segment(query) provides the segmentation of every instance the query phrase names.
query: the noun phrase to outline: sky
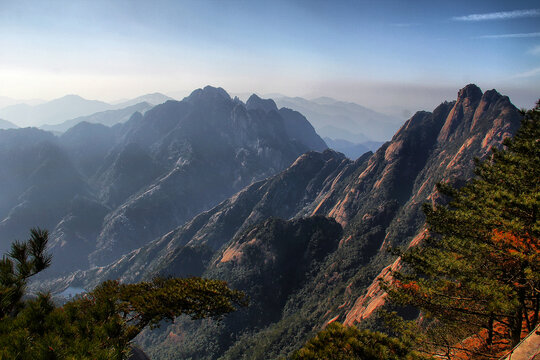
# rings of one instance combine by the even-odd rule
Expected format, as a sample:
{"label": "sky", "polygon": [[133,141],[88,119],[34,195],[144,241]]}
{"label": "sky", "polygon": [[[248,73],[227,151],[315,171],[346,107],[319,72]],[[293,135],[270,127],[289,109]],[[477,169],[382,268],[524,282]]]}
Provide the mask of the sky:
{"label": "sky", "polygon": [[318,0],[292,1],[221,0],[209,1],[140,1],[134,0],[50,1],[0,0],[0,96],[18,99],[53,99],[68,94],[77,94],[86,98],[113,101],[158,91],[179,98],[204,85],[221,86],[230,93],[280,94],[310,98],[325,96],[358,103],[387,113],[433,109],[441,101],[455,99],[458,90],[469,83],[475,83],[485,90],[493,88],[506,95],[519,107],[531,107],[540,96],[540,3],[536,1],[323,1]]}

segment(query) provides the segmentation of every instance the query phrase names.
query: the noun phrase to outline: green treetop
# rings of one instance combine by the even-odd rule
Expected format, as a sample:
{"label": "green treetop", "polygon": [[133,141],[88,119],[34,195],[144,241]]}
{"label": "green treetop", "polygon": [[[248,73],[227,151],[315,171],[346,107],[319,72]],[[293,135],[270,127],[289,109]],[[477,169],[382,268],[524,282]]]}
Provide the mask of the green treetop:
{"label": "green treetop", "polygon": [[47,359],[124,359],[128,357],[130,341],[146,327],[157,327],[163,321],[171,321],[176,317],[184,314],[196,319],[210,317],[219,318],[241,306],[247,306],[246,294],[230,289],[224,281],[196,278],[181,279],[173,278],[157,278],[151,281],[134,284],[121,284],[116,281],[106,281],[87,294],[80,296],[60,307],[56,307],[48,294],[40,294],[34,299],[23,301],[24,287],[27,279],[50,265],[50,257],[45,251],[48,239],[47,231],[31,230],[31,239],[24,243],[15,243],[11,251],[2,261],[0,269],[0,300],[2,304],[0,319],[0,359],[34,360]]}
{"label": "green treetop", "polygon": [[48,231],[36,228],[30,230],[30,238],[24,242],[16,242],[12,244],[11,251],[0,260],[0,320],[8,315],[16,313],[23,305],[21,301],[25,291],[26,282],[28,278],[40,272],[49,266],[51,261],[51,256],[45,253],[48,240]]}
{"label": "green treetop", "polygon": [[366,330],[360,330],[355,327],[346,327],[337,322],[333,322],[311,339],[299,350],[293,354],[292,360],[317,360],[321,359],[330,360],[427,360],[428,358],[421,355],[411,349],[411,343],[395,338],[391,337],[379,332],[374,332]]}

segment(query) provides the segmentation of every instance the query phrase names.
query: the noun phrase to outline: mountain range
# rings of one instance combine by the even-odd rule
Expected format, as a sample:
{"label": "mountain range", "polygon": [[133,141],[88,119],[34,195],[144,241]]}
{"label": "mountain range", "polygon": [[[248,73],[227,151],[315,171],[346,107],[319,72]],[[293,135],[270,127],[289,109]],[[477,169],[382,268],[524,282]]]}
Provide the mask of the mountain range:
{"label": "mountain range", "polygon": [[[281,107],[289,108],[307,114],[309,119],[315,126],[317,133],[324,137],[329,146],[351,158],[355,159],[367,151],[377,149],[383,142],[372,139],[388,140],[397,128],[399,120],[379,113],[354,103],[338,101],[327,97],[309,100],[298,97],[293,98],[278,95],[277,100]],[[49,102],[33,103],[16,103],[16,100],[6,98],[6,103],[12,105],[0,109],[0,113],[22,126],[35,126],[59,135],[81,122],[97,123],[110,126],[127,121],[135,112],[144,113],[154,106],[173,99],[160,93],[151,93],[132,99],[125,99],[110,103],[92,101],[84,99],[76,95],[70,95]],[[13,122],[0,123],[0,128],[11,128],[18,127]],[[273,107],[277,109],[275,102]]]}
{"label": "mountain range", "polygon": [[211,208],[249,184],[268,177],[284,169],[301,154],[310,150],[323,151],[327,146],[302,115],[289,109],[266,109],[260,104],[264,101],[257,97],[250,98],[246,104],[232,98],[221,88],[206,87],[196,90],[182,101],[168,101],[145,112],[135,112],[127,122],[111,126],[81,122],[58,137],[49,132],[33,128],[0,130],[0,181],[3,185],[0,191],[0,225],[1,251],[5,252],[11,240],[23,238],[30,227],[37,226],[51,230],[51,251],[56,259],[50,272],[60,272],[105,264],[171,230],[201,212]]}
{"label": "mountain range", "polygon": [[22,103],[10,105],[0,109],[0,117],[5,119],[15,124],[20,127],[50,125],[57,125],[75,118],[109,110],[117,110],[145,102],[154,105],[159,104],[171,99],[171,98],[159,93],[145,95],[137,98],[117,103],[113,105],[102,101],[92,100],[88,100],[76,95],[67,95],[63,97],[46,102],[33,105]]}
{"label": "mountain range", "polygon": [[[435,187],[441,180],[458,186],[472,178],[475,158],[484,159],[519,127],[521,115],[508,98],[493,90],[483,92],[472,83],[460,90],[455,101],[444,102],[431,112],[420,111],[407,120],[389,141],[373,152],[367,152],[354,161],[326,147],[315,133],[306,138],[306,129],[313,129],[300,114],[276,107],[274,102],[252,96],[245,105],[217,88],[198,90],[181,103],[168,102],[113,128],[116,139],[134,139],[138,147],[128,150],[115,144],[111,149],[119,149],[103,157],[103,164],[120,162],[123,166],[96,166],[91,158],[79,173],[93,173],[93,186],[103,189],[95,202],[104,208],[116,208],[105,216],[90,263],[100,266],[49,279],[33,287],[62,292],[68,287],[89,289],[105,279],[119,279],[128,283],[157,276],[202,276],[226,280],[234,288],[246,291],[252,304],[220,321],[196,322],[183,318],[152,332],[146,331],[137,340],[155,359],[191,358],[204,359],[274,359],[287,356],[327,323],[337,320],[351,325],[362,322],[384,303],[384,294],[377,285],[377,279],[399,265],[387,249],[416,244],[422,239],[424,218],[421,208],[424,203],[441,201]],[[83,248],[74,239],[84,215],[68,215],[54,229],[55,249],[65,248],[67,255]],[[208,155],[197,157],[199,143],[182,136],[170,142],[171,130],[180,123],[183,134],[196,125],[190,119],[197,119],[197,140],[210,147]],[[244,152],[227,151],[216,143],[224,139],[240,145],[248,154],[227,167],[237,169],[233,176],[219,164]],[[225,179],[232,180],[247,167],[251,175],[211,196],[215,201],[197,202]],[[168,178],[177,179],[177,170],[165,164],[180,164],[180,169],[195,169],[197,183],[177,181],[170,187]],[[231,135],[215,121],[220,112],[235,132]],[[80,193],[87,191],[74,176],[70,185],[62,187]],[[188,210],[175,204],[197,203]],[[174,111],[187,114],[180,122]],[[145,171],[130,172],[128,164]],[[122,192],[126,188],[143,189],[136,192]],[[315,151],[305,152],[308,142]],[[137,185],[123,185],[128,179]],[[67,153],[75,154],[78,144]],[[153,172],[167,175],[154,178]],[[202,116],[203,109],[213,115]],[[250,161],[255,153],[262,157]],[[113,259],[121,251],[125,255]],[[204,162],[204,171],[197,165]],[[170,172],[160,172],[165,166]]]}
{"label": "mountain range", "polygon": [[37,105],[41,103],[44,103],[45,101],[38,99],[26,99],[24,100],[16,99],[4,96],[0,96],[0,108],[2,108],[13,105],[20,104]]}
{"label": "mountain range", "polygon": [[136,112],[143,114],[154,106],[147,102],[141,102],[131,105],[129,105],[124,108],[113,110],[108,110],[102,111],[85,116],[81,116],[73,119],[67,120],[61,123],[54,125],[47,125],[47,124],[40,126],[41,129],[58,133],[62,133],[82,122],[102,124],[110,127],[118,123],[123,123],[130,119],[132,115]]}
{"label": "mountain range", "polygon": [[274,98],[279,107],[285,107],[293,109],[305,115],[316,129],[317,133],[324,137],[335,139],[342,139],[354,143],[360,143],[370,141],[386,141],[391,138],[401,124],[403,120],[377,112],[355,103],[340,101],[327,97],[323,97],[310,100],[299,97],[288,97],[283,96]]}

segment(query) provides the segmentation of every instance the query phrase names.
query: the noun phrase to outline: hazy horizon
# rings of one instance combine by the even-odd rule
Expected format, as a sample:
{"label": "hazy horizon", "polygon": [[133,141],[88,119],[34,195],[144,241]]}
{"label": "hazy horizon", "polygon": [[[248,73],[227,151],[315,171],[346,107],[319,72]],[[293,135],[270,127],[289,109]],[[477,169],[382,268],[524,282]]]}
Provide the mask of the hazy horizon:
{"label": "hazy horizon", "polygon": [[54,99],[70,94],[108,102],[158,92],[180,99],[195,89],[208,85],[222,87],[230,93],[280,94],[308,98],[327,96],[340,100],[354,102],[381,112],[402,113],[431,109],[442,101],[454,99],[458,90],[469,83],[475,83],[484,91],[494,88],[511,99],[517,107],[531,107],[540,95],[540,11],[534,1],[460,1],[448,3],[385,1],[378,2],[358,1],[278,1],[266,3],[243,1],[164,1],[149,3],[141,1],[53,1],[47,3],[9,0],[0,2],[0,45],[4,50],[0,62],[0,95],[16,99]]}

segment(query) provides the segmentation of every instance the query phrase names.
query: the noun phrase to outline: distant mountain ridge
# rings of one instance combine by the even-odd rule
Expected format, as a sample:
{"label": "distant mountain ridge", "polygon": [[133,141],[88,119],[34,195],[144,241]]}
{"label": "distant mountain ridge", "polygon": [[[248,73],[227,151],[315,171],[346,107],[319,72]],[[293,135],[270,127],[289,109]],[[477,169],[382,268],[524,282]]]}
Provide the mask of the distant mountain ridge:
{"label": "distant mountain ridge", "polygon": [[50,125],[57,125],[72,119],[110,110],[116,110],[129,107],[144,102],[153,105],[157,105],[173,98],[158,93],[145,95],[113,105],[102,101],[85,99],[77,95],[67,95],[57,99],[35,105],[21,104],[10,105],[0,109],[0,117],[14,123],[20,127]]}
{"label": "distant mountain ridge", "polygon": [[6,120],[0,119],[0,129],[13,129],[18,128],[18,126]]}
{"label": "distant mountain ridge", "polygon": [[[134,111],[138,111],[143,113],[151,107],[175,99],[160,93],[153,93],[144,95],[128,100],[120,100],[111,104],[105,102],[85,99],[77,95],[67,95],[58,99],[33,105],[18,103],[0,109],[0,117],[5,119],[20,127],[33,126],[39,127],[45,130],[61,133],[80,122],[85,121],[93,123],[101,123],[108,126],[127,121]],[[308,118],[312,125],[321,136],[336,140],[341,139],[357,144],[369,141],[380,141],[389,139],[397,128],[399,120],[379,113],[354,103],[340,101],[326,97],[310,100],[280,96],[274,100],[266,100],[266,105],[261,105],[262,98],[258,97],[259,107],[263,107],[266,111],[272,108],[277,111],[284,107],[301,113]],[[249,108],[255,100],[252,95],[245,104]]]}
{"label": "distant mountain ridge", "polygon": [[155,92],[157,93],[152,93],[143,95],[132,99],[115,102],[112,103],[116,109],[128,107],[134,105],[145,102],[152,105],[156,105],[161,104],[169,100],[176,100],[173,98],[168,96],[161,93]]}
{"label": "distant mountain ridge", "polygon": [[25,104],[19,104],[6,107],[0,110],[0,116],[22,127],[29,126],[38,126],[44,124],[56,124],[69,119],[79,116],[90,115],[90,114],[109,109],[112,105],[96,100],[87,100],[77,95],[66,95],[66,96],[41,104],[33,106]]}
{"label": "distant mountain ridge", "polygon": [[20,99],[16,99],[4,96],[0,96],[0,108],[4,108],[8,106],[19,104],[38,105],[38,104],[46,102],[46,101],[39,99],[26,99],[22,100]]}
{"label": "distant mountain ridge", "polygon": [[47,125],[47,124],[40,126],[41,129],[56,132],[64,132],[76,125],[82,122],[101,124],[108,126],[112,126],[116,124],[126,122],[136,112],[144,113],[155,105],[145,102],[141,102],[133,105],[129,105],[124,108],[113,110],[107,110],[95,113],[87,116],[83,116],[68,120],[56,125]]}
{"label": "distant mountain ridge", "polygon": [[[459,185],[471,178],[475,158],[485,158],[493,147],[499,147],[505,137],[512,136],[519,126],[521,115],[508,98],[493,90],[483,92],[472,83],[460,90],[455,101],[442,103],[432,112],[420,111],[406,121],[393,137],[374,153],[367,153],[353,161],[332,150],[305,153],[284,171],[265,180],[255,182],[214,207],[195,216],[184,225],[102,267],[76,272],[46,284],[60,291],[69,286],[91,287],[108,278],[131,282],[160,275],[199,275],[226,280],[232,287],[246,291],[253,301],[251,307],[237,312],[221,322],[197,323],[181,319],[139,339],[150,355],[160,359],[187,358],[212,359],[275,359],[287,356],[327,322],[338,320],[351,325],[362,321],[385,301],[373,282],[396,260],[385,251],[391,246],[404,246],[419,241],[423,232],[422,203],[439,199],[434,185],[441,180]],[[299,266],[296,272],[291,264]]]}
{"label": "distant mountain ridge", "polygon": [[339,101],[328,97],[318,98],[313,100],[309,100],[299,97],[278,97],[274,99],[279,106],[293,109],[299,111],[307,117],[320,135],[334,139],[343,139],[354,143],[358,143],[368,141],[386,141],[393,135],[398,128],[401,120],[390,116],[379,113],[355,103]]}

